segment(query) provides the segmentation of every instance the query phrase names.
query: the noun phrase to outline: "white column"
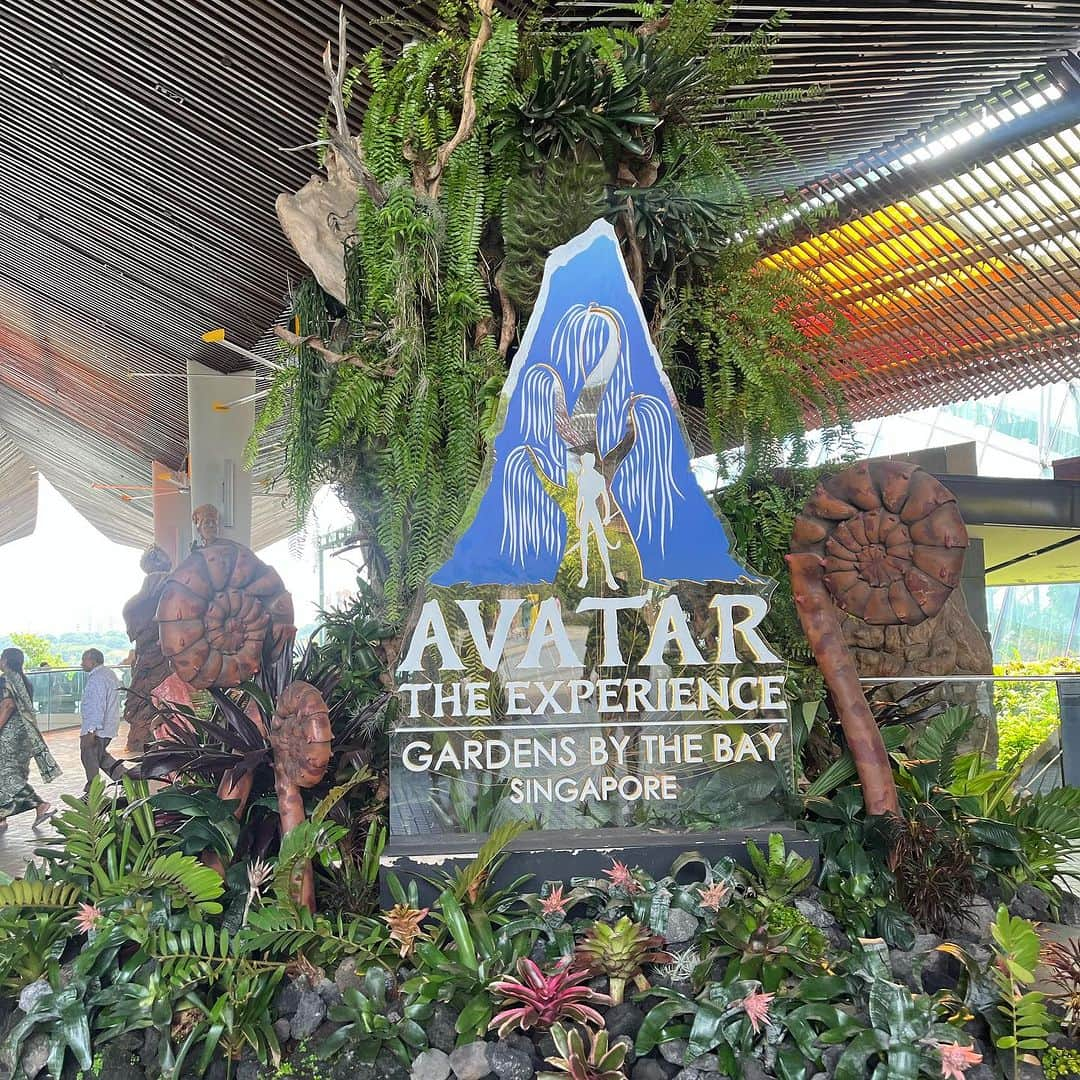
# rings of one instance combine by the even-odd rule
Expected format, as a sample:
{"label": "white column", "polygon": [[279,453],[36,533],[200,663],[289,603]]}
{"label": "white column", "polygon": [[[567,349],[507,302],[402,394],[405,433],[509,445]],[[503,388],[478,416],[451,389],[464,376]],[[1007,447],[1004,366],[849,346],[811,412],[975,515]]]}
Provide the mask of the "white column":
{"label": "white column", "polygon": [[175,472],[161,462],[154,460],[152,464],[152,478],[154,533],[154,543],[167,552],[175,567],[188,553],[191,541],[191,502],[185,474]]}
{"label": "white column", "polygon": [[[208,503],[217,507],[220,514],[222,536],[250,546],[252,513],[252,485],[250,473],[243,470],[243,454],[254,420],[255,403],[231,404],[255,393],[255,377],[251,374],[233,374],[207,378],[188,378],[188,419],[192,509]],[[188,375],[214,375],[213,369],[194,361],[188,361]]]}

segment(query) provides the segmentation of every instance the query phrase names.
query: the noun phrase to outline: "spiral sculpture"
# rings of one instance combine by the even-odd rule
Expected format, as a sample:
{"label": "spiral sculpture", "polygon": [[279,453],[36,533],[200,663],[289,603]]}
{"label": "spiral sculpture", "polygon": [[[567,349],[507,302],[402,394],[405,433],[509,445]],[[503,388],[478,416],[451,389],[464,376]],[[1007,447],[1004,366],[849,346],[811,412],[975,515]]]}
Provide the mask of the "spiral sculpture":
{"label": "spiral sculpture", "polygon": [[911,463],[884,461],[860,464],[822,480],[796,519],[788,560],[799,619],[834,700],[862,785],[867,811],[872,814],[900,813],[887,752],[860,685],[857,668],[843,636],[836,608],[875,626],[916,625],[940,612],[960,578],[968,536],[953,495],[937,479]]}
{"label": "spiral sculpture", "polygon": [[[316,786],[323,778],[330,760],[333,734],[327,705],[318,689],[305,681],[294,681],[279,695],[271,721],[269,736],[274,758],[275,787],[277,791],[282,837],[304,821],[305,815],[301,789]],[[302,869],[297,886],[297,902],[314,911],[314,880],[311,866],[308,862]]]}
{"label": "spiral sculpture", "polygon": [[162,590],[156,613],[161,649],[181,679],[196,689],[234,687],[251,678],[263,664],[264,645],[270,644],[275,657],[290,647],[294,632],[292,599],[278,574],[241,544],[220,538],[196,550],[175,569]]}

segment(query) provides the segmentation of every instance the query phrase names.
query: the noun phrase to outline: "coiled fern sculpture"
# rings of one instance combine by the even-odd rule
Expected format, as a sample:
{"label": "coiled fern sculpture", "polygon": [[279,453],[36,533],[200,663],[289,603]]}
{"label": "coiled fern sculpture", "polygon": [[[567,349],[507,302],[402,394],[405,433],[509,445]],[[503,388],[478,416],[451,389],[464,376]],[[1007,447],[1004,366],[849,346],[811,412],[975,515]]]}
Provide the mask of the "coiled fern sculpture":
{"label": "coiled fern sculpture", "polygon": [[938,614],[959,582],[968,536],[954,497],[936,478],[911,463],[883,461],[858,464],[821,481],[795,521],[788,560],[798,616],[834,701],[859,777],[868,814],[900,814],[889,757],[863,691],[854,659],[844,640],[837,608],[872,625],[915,625]]}

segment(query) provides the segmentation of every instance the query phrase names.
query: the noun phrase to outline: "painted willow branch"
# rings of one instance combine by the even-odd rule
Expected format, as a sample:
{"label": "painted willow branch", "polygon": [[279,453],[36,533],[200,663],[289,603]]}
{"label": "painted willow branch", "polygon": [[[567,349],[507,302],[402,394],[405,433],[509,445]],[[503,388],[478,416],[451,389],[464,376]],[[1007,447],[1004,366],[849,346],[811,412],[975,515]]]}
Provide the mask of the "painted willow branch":
{"label": "painted willow branch", "polygon": [[913,464],[890,461],[859,464],[822,481],[797,517],[788,560],[798,616],[834,700],[859,777],[868,814],[900,813],[889,757],[860,685],[856,665],[844,639],[837,608],[874,626],[916,625],[938,614],[959,581],[968,537],[953,496],[939,481]]}

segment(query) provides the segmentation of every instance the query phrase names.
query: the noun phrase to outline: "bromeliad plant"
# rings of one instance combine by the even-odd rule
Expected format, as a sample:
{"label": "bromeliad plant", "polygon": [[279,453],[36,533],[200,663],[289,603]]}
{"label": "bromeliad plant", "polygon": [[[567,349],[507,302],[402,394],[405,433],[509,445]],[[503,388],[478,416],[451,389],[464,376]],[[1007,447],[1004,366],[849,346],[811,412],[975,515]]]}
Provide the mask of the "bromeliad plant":
{"label": "bromeliad plant", "polygon": [[573,1028],[568,1030],[558,1023],[550,1031],[558,1053],[546,1059],[555,1071],[539,1073],[537,1080],[624,1080],[623,1065],[628,1049],[625,1043],[619,1041],[610,1046],[608,1034],[605,1030],[590,1033],[588,1050],[580,1031]]}
{"label": "bromeliad plant", "polygon": [[496,1014],[489,1025],[503,1039],[516,1028],[525,1031],[535,1028],[545,1029],[560,1021],[573,1021],[587,1026],[602,1027],[605,1021],[594,1005],[612,1005],[612,998],[595,991],[585,984],[591,976],[590,970],[572,970],[569,960],[559,961],[550,975],[545,975],[538,965],[526,956],[517,962],[518,979],[507,978],[491,984],[490,991],[515,1004]]}
{"label": "bromeliad plant", "polygon": [[625,916],[612,925],[601,922],[594,923],[578,946],[575,960],[590,974],[607,976],[609,983],[610,997],[614,1004],[622,1003],[627,983],[633,982],[640,991],[650,986],[643,970],[647,964],[666,964],[673,958],[662,949],[663,939],[658,935],[650,934],[647,928]]}
{"label": "bromeliad plant", "polygon": [[763,852],[753,840],[748,841],[746,846],[752,869],[757,879],[757,896],[768,905],[784,903],[810,886],[814,865],[812,860],[787,851],[781,833],[772,833],[769,838],[767,854]]}

